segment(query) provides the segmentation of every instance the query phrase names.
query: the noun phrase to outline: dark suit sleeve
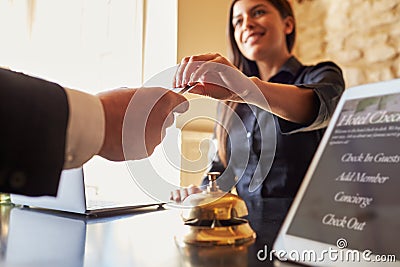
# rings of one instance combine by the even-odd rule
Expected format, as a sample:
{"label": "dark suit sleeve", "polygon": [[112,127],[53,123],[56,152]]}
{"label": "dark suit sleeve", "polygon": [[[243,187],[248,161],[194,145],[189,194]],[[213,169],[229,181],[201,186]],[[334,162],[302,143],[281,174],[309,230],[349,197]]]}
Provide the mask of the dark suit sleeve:
{"label": "dark suit sleeve", "polygon": [[59,85],[47,81],[4,69],[0,69],[0,187],[0,192],[7,192],[34,196],[43,195],[56,195],[60,176],[64,161],[65,139],[68,120],[68,101],[64,89]]}

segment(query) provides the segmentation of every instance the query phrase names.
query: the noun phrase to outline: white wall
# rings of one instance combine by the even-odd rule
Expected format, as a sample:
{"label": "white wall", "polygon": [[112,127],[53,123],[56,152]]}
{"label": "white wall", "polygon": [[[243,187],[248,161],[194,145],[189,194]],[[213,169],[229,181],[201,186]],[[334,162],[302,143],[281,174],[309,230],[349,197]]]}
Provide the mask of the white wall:
{"label": "white wall", "polygon": [[177,0],[145,0],[145,13],[144,46],[143,44],[144,50],[143,80],[144,82],[160,72],[175,65],[177,56],[177,26],[178,22],[177,17]]}

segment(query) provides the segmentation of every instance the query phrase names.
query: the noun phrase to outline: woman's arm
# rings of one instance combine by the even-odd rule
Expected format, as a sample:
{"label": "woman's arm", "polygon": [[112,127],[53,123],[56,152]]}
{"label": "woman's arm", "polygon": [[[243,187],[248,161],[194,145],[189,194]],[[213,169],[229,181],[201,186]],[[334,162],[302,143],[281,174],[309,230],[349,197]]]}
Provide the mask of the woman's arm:
{"label": "woman's arm", "polygon": [[256,105],[265,110],[269,110],[274,114],[286,120],[301,124],[308,124],[312,122],[318,114],[319,106],[319,101],[317,96],[312,89],[304,88],[300,88],[294,85],[281,84],[268,82],[263,81],[256,77],[249,78],[257,85],[265,99],[261,99],[256,95],[253,97],[251,92],[248,98],[252,100],[254,105]]}

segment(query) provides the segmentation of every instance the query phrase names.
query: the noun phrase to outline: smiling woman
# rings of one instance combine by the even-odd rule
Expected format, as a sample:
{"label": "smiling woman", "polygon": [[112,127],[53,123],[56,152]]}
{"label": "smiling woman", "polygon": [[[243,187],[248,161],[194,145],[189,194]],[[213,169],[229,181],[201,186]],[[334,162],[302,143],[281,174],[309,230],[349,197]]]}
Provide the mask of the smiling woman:
{"label": "smiling woman", "polygon": [[[234,38],[238,48],[245,57],[252,60],[262,57],[274,58],[280,55],[285,55],[288,57],[293,45],[295,33],[294,17],[292,12],[284,12],[280,13],[274,6],[261,1],[256,1],[251,5],[244,1],[237,1],[233,10],[232,19],[232,29],[234,33]],[[282,37],[282,35],[287,36],[288,37]],[[278,21],[281,23],[276,23]]]}
{"label": "smiling woman", "polygon": [[[344,82],[341,70],[336,64],[330,61],[320,62],[314,65],[304,65],[292,54],[296,33],[296,22],[290,1],[284,0],[232,0],[230,8],[228,25],[230,56],[229,60],[218,53],[214,53],[184,57],[181,62],[175,81],[179,86],[195,85],[189,92],[206,95],[225,101],[225,105],[221,105],[219,116],[220,123],[216,128],[219,158],[214,161],[211,170],[222,172],[219,184],[222,189],[230,190],[235,183],[238,194],[248,202],[258,198],[291,197],[295,195],[335,108],[338,100],[344,89]],[[237,88],[228,88],[211,83],[205,78],[217,76],[227,84],[235,84]],[[216,71],[215,63],[226,66],[229,71]],[[244,136],[239,133],[242,128],[246,129],[247,142],[240,139]],[[246,81],[257,86],[247,91]],[[233,121],[232,113],[236,113],[241,121]],[[241,83],[234,82],[241,76],[245,77]],[[246,164],[241,160],[247,156]],[[245,98],[241,92],[248,92]],[[192,68],[193,64],[200,67]]]}

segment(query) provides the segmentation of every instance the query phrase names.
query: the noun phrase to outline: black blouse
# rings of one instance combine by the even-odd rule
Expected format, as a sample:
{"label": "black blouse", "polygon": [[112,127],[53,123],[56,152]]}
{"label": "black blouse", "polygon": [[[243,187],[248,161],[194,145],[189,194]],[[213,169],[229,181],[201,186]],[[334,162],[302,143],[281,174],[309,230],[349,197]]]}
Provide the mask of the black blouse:
{"label": "black blouse", "polygon": [[319,100],[320,105],[318,114],[313,122],[307,126],[287,121],[272,114],[267,111],[251,105],[239,104],[236,109],[239,120],[233,121],[229,129],[229,137],[227,143],[227,149],[228,167],[224,169],[218,159],[213,162],[211,171],[219,171],[223,173],[217,181],[222,190],[229,190],[236,184],[237,193],[244,199],[249,199],[263,197],[294,197],[298,189],[332,115],[345,86],[341,69],[334,62],[324,62],[311,66],[303,66],[293,55],[282,67],[278,73],[269,80],[270,82],[296,85],[300,88],[306,88],[313,89]]}

